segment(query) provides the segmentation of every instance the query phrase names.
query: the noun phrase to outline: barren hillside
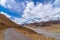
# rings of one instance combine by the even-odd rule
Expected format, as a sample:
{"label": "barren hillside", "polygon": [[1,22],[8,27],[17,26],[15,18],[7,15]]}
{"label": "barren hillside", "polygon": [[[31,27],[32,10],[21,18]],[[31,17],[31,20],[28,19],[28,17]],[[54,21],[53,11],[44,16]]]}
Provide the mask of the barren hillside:
{"label": "barren hillside", "polygon": [[[22,27],[23,26],[18,25],[10,20],[5,16],[4,15],[0,14],[0,40],[10,40],[10,39],[12,40],[14,38],[15,39],[16,38],[16,40],[18,39],[18,40],[21,40],[21,39],[19,39],[17,38],[18,36],[17,34],[19,34],[19,35],[21,34],[24,35],[24,37],[22,36],[22,40],[26,36],[26,39],[28,39],[29,38],[29,40],[55,40],[54,38],[48,37],[41,34],[36,33],[38,33],[30,29],[25,27]],[[13,36],[13,38],[12,37],[9,37],[9,35]],[[8,36],[8,39],[6,39],[7,37],[6,36]],[[14,34],[16,34],[15,36]],[[16,33],[18,33],[16,34]],[[8,34],[10,34],[8,35]],[[15,33],[14,33],[15,32]],[[11,38],[12,38],[12,39]]]}
{"label": "barren hillside", "polygon": [[33,30],[38,33],[41,34],[42,34],[48,37],[53,37],[57,39],[55,40],[60,40],[60,20],[56,20],[52,21],[53,20],[49,21],[43,22],[38,22],[27,24],[23,25],[26,27]]}

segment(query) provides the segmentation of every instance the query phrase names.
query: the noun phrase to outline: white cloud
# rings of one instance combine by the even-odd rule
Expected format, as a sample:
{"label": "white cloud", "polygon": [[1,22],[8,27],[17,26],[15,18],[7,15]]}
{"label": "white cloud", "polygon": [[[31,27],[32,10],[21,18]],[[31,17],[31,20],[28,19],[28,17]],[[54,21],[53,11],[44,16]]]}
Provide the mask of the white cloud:
{"label": "white cloud", "polygon": [[[34,2],[27,2],[26,8],[25,5],[26,4],[22,3],[20,4],[15,2],[14,0],[8,0],[6,1],[1,1],[1,5],[5,7],[5,6],[10,9],[12,9],[16,11],[20,12],[22,8],[25,8],[24,13],[23,11],[24,15],[23,13],[22,18],[14,18],[13,21],[19,24],[25,23],[25,22],[29,23],[42,21],[55,20],[59,19],[60,17],[60,8],[57,7],[53,8],[53,5],[57,5],[55,6],[60,5],[60,1],[58,0],[56,0],[53,4],[49,3],[43,5],[42,3],[37,3],[36,7],[34,4]],[[34,18],[41,18],[39,20]],[[3,2],[5,3],[2,3]],[[29,20],[29,21],[28,22],[28,20]]]}
{"label": "white cloud", "polygon": [[[27,2],[27,4],[23,13],[25,13],[21,16],[23,17],[19,19],[20,18],[16,18],[15,21],[16,22],[20,24],[25,22],[30,23],[43,21],[54,20],[60,19],[60,8],[57,7],[53,8],[53,5],[56,1],[52,4],[50,3],[44,4],[44,5],[41,3],[37,3],[36,7],[34,4],[34,2]],[[36,18],[41,18],[39,20],[37,19],[33,19]],[[28,22],[28,20],[29,20],[29,21]]]}
{"label": "white cloud", "polygon": [[11,16],[6,13],[2,12],[0,12],[0,14],[2,14],[9,18],[11,18]]}
{"label": "white cloud", "polygon": [[60,0],[55,0],[54,5],[60,7]]}
{"label": "white cloud", "polygon": [[13,11],[20,12],[24,9],[25,5],[24,2],[18,3],[14,0],[0,0],[0,5]]}
{"label": "white cloud", "polygon": [[[33,19],[34,20],[34,18],[42,18],[39,21],[48,21],[48,20],[54,20],[57,19],[57,17],[55,17],[56,15],[55,14],[60,15],[60,8],[57,7],[53,8],[53,4],[49,3],[43,5],[42,3],[37,4],[35,7],[33,2],[27,3],[26,9],[25,7],[24,14],[22,15],[22,17],[28,20],[28,19]],[[48,18],[46,18],[47,16]],[[35,21],[37,21],[36,19]],[[53,15],[54,15],[54,16]],[[53,16],[53,17],[52,16]],[[59,16],[60,17],[60,16]]]}
{"label": "white cloud", "polygon": [[6,4],[6,0],[0,0],[0,5],[4,6],[5,7],[6,7],[5,2]]}
{"label": "white cloud", "polygon": [[[21,25],[22,24],[30,23],[34,23],[36,21],[30,20],[29,20],[22,18],[17,18],[17,17],[13,19],[10,19],[16,23]],[[37,21],[38,21],[38,20],[37,19]]]}
{"label": "white cloud", "polygon": [[23,23],[27,20],[26,19],[20,18],[15,18],[11,20],[18,24],[25,24]]}

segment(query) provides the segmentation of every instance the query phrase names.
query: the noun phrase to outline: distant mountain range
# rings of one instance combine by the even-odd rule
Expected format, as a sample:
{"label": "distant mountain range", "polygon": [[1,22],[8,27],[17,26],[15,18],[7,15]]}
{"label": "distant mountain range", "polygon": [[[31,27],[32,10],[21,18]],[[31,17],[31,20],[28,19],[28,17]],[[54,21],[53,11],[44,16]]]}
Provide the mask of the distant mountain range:
{"label": "distant mountain range", "polygon": [[[21,26],[17,24],[10,20],[8,20],[10,19],[5,16],[6,15],[0,14],[0,26],[4,25],[2,26],[14,27],[18,27]],[[39,26],[43,27],[53,25],[60,24],[60,20],[51,20],[49,21],[45,21],[32,23],[26,24],[22,24],[22,26],[27,25],[32,25]]]}
{"label": "distant mountain range", "polygon": [[32,25],[36,26],[40,26],[43,27],[48,26],[60,24],[60,20],[49,20],[51,21],[46,21],[38,22],[26,24],[22,24],[25,25],[29,25],[34,26]]}
{"label": "distant mountain range", "polygon": [[[50,38],[50,37],[47,38],[47,37],[41,34],[39,34],[33,30],[32,29],[27,28],[28,26],[27,27],[24,27],[13,22],[13,21],[9,20],[9,18],[6,17],[5,15],[2,14],[0,14],[0,37],[2,37],[3,35],[1,35],[1,31],[4,30],[3,33],[4,33],[5,30],[4,29],[9,29],[9,28],[12,28],[15,29],[18,33],[22,33],[23,35],[25,35],[33,40],[38,40],[38,39],[45,40],[47,39],[47,40],[56,40],[54,38]],[[37,22],[36,23],[32,23],[27,25],[36,25],[36,26],[38,25],[39,26],[41,25],[43,26],[44,25],[45,26],[47,24],[47,25],[53,23],[52,21],[48,21],[48,22],[39,22],[39,23]],[[57,23],[54,23],[54,24],[59,24],[60,22],[59,21]],[[14,38],[15,36],[13,36]],[[42,24],[43,24],[43,25]],[[12,35],[13,35],[13,34]],[[3,39],[3,38],[2,38]],[[1,39],[0,40],[1,40]]]}

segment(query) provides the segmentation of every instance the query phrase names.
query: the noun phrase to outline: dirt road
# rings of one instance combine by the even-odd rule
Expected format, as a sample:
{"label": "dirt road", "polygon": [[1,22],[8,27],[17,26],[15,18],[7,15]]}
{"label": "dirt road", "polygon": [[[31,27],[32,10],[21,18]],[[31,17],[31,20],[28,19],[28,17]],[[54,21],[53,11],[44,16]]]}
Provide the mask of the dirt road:
{"label": "dirt road", "polygon": [[8,29],[4,32],[4,36],[3,40],[32,40],[30,38],[24,35],[17,32],[12,28],[9,29]]}

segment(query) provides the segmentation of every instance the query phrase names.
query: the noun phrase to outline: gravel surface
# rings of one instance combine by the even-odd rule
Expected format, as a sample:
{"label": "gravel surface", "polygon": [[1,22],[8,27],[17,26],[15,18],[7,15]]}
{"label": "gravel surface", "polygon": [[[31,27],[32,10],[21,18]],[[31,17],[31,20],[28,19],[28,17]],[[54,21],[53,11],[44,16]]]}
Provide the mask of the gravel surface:
{"label": "gravel surface", "polygon": [[17,32],[12,28],[8,29],[7,29],[4,34],[4,40],[31,40],[31,39],[24,35]]}

